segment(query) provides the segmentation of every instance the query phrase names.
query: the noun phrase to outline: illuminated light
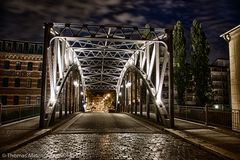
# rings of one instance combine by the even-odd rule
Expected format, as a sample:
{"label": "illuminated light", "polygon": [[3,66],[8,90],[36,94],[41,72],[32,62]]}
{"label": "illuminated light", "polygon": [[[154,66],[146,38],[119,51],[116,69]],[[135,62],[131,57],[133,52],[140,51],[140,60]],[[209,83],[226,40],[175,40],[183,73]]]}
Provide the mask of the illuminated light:
{"label": "illuminated light", "polygon": [[107,94],[107,97],[110,97],[110,94]]}
{"label": "illuminated light", "polygon": [[131,87],[131,82],[127,82],[126,87],[127,88]]}
{"label": "illuminated light", "polygon": [[87,105],[88,104],[84,104],[83,106],[86,111]]}
{"label": "illuminated light", "polygon": [[161,100],[159,99],[157,99],[156,102],[157,105],[161,104]]}
{"label": "illuminated light", "polygon": [[76,81],[73,82],[73,83],[75,87],[78,87],[79,85],[80,84]]}
{"label": "illuminated light", "polygon": [[122,96],[122,93],[120,91],[119,96]]}
{"label": "illuminated light", "polygon": [[219,109],[219,105],[214,105],[215,110],[216,109]]}
{"label": "illuminated light", "polygon": [[56,100],[55,98],[51,98],[50,101],[51,104],[53,104],[57,101]]}
{"label": "illuminated light", "polygon": [[56,86],[56,91],[59,91],[60,87],[61,86]]}
{"label": "illuminated light", "polygon": [[119,86],[122,88],[123,88],[123,85]]}
{"label": "illuminated light", "polygon": [[118,105],[120,102],[121,101],[118,101]]}

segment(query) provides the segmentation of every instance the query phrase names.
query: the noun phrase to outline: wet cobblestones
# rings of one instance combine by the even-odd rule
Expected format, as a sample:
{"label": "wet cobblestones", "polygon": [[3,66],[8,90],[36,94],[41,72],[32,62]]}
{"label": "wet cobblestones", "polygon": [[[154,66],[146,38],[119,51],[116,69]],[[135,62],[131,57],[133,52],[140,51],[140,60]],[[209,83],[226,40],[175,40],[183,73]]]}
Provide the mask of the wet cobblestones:
{"label": "wet cobblestones", "polygon": [[75,159],[84,159],[88,160],[93,159],[99,159],[103,160],[116,159],[139,160],[207,160],[218,160],[219,158],[211,154],[181,140],[165,133],[161,134],[141,133],[110,133],[106,134],[53,134],[45,137],[37,141],[31,143],[13,152],[12,154],[25,154],[34,155],[34,157],[28,157],[28,159]]}

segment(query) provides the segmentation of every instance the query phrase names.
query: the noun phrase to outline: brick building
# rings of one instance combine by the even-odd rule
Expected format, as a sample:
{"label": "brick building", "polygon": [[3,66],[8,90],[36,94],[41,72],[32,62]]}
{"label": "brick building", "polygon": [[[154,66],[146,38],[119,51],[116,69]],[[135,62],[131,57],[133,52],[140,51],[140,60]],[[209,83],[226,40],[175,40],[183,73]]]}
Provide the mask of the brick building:
{"label": "brick building", "polygon": [[32,104],[40,104],[41,84],[42,59],[43,47],[43,43],[18,41],[0,40],[0,94],[1,100],[0,102],[4,105],[11,105]]}

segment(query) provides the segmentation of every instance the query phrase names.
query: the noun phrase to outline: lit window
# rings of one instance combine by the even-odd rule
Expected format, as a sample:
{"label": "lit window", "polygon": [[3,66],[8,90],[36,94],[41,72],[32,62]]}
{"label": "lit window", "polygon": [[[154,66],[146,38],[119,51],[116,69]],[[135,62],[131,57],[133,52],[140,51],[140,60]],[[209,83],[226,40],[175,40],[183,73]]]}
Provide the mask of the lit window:
{"label": "lit window", "polygon": [[21,62],[17,61],[16,64],[16,70],[21,70]]}
{"label": "lit window", "polygon": [[25,104],[30,104],[30,96],[26,96],[25,99]]}
{"label": "lit window", "polygon": [[39,95],[36,100],[36,104],[40,104],[41,102],[41,97]]}
{"label": "lit window", "polygon": [[31,79],[27,79],[27,83],[26,87],[29,88],[31,88],[32,82],[32,80]]}

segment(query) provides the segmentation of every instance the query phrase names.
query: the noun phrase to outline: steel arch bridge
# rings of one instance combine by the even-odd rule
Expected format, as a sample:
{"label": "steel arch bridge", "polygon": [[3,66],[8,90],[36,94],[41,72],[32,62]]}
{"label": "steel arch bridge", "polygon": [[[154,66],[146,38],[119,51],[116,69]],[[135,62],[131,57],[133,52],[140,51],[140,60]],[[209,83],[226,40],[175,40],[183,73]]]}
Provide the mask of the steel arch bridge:
{"label": "steel arch bridge", "polygon": [[[163,124],[168,126],[172,124],[171,120],[173,87],[172,80],[171,31],[161,28],[140,28],[132,26],[100,25],[90,25],[58,23],[46,23],[44,26],[45,31],[42,82],[42,96],[40,116],[40,127],[44,127],[48,126],[51,120],[54,120],[56,108],[60,106],[59,116],[62,117],[62,105],[65,105],[65,114],[75,112],[85,99],[86,89],[95,90],[114,90],[116,93],[116,107],[123,112],[127,109],[119,109],[119,106],[128,106],[129,100],[132,107],[133,99],[133,89],[135,98],[135,109],[143,97],[139,96],[143,85],[145,86],[147,102],[149,106],[149,99],[153,99],[153,105],[155,105],[157,110],[156,112]],[[164,81],[168,76],[169,88],[169,100],[166,105],[162,98]],[[134,78],[134,87],[130,84]],[[131,94],[130,99],[128,93],[131,88]]]}

